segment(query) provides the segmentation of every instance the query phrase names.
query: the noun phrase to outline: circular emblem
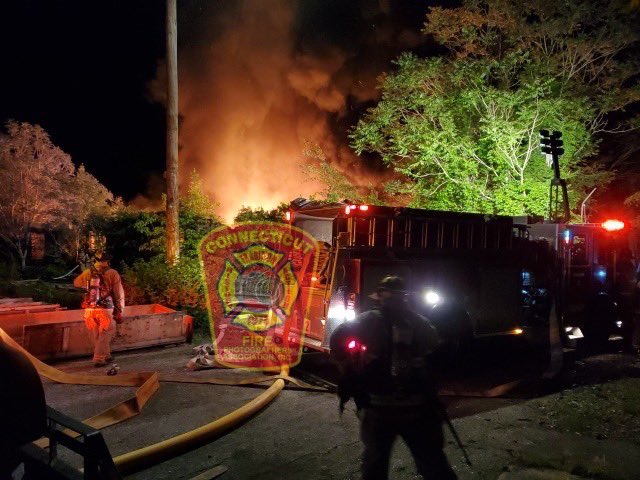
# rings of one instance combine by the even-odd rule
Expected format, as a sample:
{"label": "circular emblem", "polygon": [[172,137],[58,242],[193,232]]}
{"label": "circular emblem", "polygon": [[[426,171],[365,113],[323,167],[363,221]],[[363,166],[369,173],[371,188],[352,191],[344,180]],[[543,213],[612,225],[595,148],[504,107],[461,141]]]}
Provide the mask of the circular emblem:
{"label": "circular emblem", "polygon": [[242,326],[252,331],[261,332],[282,324],[291,313],[299,293],[299,285],[290,262],[284,255],[264,245],[252,245],[244,249],[233,253],[232,258],[227,260],[217,286],[217,293],[227,316],[231,318],[233,324]]}

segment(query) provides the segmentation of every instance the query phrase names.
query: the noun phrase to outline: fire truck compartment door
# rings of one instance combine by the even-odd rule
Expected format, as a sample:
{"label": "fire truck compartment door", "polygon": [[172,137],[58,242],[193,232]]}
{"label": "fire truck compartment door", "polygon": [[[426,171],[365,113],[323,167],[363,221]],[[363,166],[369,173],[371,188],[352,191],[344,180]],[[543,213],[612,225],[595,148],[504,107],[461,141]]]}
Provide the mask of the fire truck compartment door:
{"label": "fire truck compartment door", "polygon": [[476,334],[488,334],[505,332],[517,326],[522,317],[521,270],[513,266],[488,264],[478,259],[440,258],[387,262],[372,260],[363,260],[359,311],[366,311],[376,304],[369,296],[374,292],[379,281],[387,275],[399,275],[405,279],[414,308],[427,316],[430,307],[425,300],[425,293],[430,290],[437,292],[443,302],[454,302],[468,312]]}

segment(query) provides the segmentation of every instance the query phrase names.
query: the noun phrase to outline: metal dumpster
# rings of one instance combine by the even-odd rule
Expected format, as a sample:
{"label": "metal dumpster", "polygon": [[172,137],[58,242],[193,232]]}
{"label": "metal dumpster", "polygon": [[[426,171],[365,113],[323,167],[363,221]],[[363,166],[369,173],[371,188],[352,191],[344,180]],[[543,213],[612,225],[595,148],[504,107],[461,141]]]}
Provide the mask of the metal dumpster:
{"label": "metal dumpster", "polygon": [[[0,327],[32,354],[43,360],[83,356],[92,354],[92,347],[89,335],[84,323],[83,310],[66,310],[40,313],[19,313],[0,316]],[[123,322],[117,326],[117,333],[112,342],[112,351],[120,351],[144,347],[182,343],[190,341],[193,329],[192,317],[181,311],[176,311],[158,304],[134,305],[125,307],[123,314]]]}

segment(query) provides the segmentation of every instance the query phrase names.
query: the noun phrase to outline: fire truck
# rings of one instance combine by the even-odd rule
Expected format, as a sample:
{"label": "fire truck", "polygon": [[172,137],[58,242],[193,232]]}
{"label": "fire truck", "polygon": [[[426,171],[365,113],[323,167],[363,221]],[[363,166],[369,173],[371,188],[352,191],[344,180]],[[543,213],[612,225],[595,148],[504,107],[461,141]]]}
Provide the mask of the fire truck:
{"label": "fire truck", "polygon": [[288,222],[312,234],[321,243],[322,253],[318,268],[302,285],[303,293],[309,295],[311,305],[306,321],[305,347],[327,351],[332,332],[342,323],[352,321],[358,313],[373,308],[374,302],[370,296],[385,275],[401,275],[408,284],[408,299],[414,309],[430,318],[443,338],[456,349],[463,348],[477,338],[499,336],[517,337],[538,346],[548,346],[550,322],[555,322],[566,344],[585,335],[601,340],[612,333],[623,332],[619,301],[615,293],[616,255],[622,241],[618,224],[609,223],[605,225],[541,223],[537,219],[357,204],[346,201],[334,203],[319,202],[299,198],[293,201],[286,216]]}
{"label": "fire truck", "polygon": [[310,309],[307,320],[305,343],[308,348],[327,350],[331,334],[340,323],[353,320],[359,312],[373,308],[374,302],[370,297],[379,281],[386,275],[400,275],[407,281],[410,302],[416,310],[427,315],[434,323],[443,337],[459,346],[479,337],[496,336],[524,336],[535,338],[538,332],[547,328],[545,324],[550,302],[547,290],[536,285],[534,281],[545,277],[546,250],[528,239],[527,226],[515,224],[513,217],[354,204],[349,202],[325,203],[296,199],[291,204],[287,217],[292,224],[310,233],[321,243],[323,252],[318,270],[303,286],[303,293],[310,296]]}

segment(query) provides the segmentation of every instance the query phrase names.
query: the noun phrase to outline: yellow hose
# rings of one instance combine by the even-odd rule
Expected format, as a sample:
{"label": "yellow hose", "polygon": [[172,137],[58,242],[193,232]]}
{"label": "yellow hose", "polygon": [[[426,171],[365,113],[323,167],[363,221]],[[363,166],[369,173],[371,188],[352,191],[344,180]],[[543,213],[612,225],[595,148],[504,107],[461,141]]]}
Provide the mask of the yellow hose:
{"label": "yellow hose", "polygon": [[[169,459],[205,444],[246,420],[258,412],[275,399],[285,386],[285,380],[277,379],[268,389],[246,404],[234,411],[210,423],[190,431],[146,447],[126,453],[114,458],[114,462],[122,475],[128,475]],[[288,366],[282,366],[281,375],[288,375]]]}
{"label": "yellow hose", "polygon": [[[190,431],[146,447],[126,453],[114,458],[114,462],[123,476],[131,474],[181,454],[205,444],[240,424],[265,407],[278,396],[285,386],[285,379],[277,378],[271,386],[255,398],[236,410],[214,421]],[[65,373],[42,362],[25,350],[0,328],[0,338],[26,355],[36,368],[40,374],[57,382],[71,384],[102,385],[135,386],[139,387],[135,396],[83,422],[98,429],[115,424],[139,414],[146,402],[158,389],[158,374],[149,372],[124,374],[112,377]],[[289,365],[282,365],[279,375],[294,383],[306,386],[294,378],[289,378]],[[255,378],[244,381],[224,382],[224,380],[216,379],[202,383],[239,384],[261,381]],[[184,378],[169,377],[170,381],[184,381]],[[40,446],[45,447],[47,442],[41,442]]]}

